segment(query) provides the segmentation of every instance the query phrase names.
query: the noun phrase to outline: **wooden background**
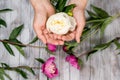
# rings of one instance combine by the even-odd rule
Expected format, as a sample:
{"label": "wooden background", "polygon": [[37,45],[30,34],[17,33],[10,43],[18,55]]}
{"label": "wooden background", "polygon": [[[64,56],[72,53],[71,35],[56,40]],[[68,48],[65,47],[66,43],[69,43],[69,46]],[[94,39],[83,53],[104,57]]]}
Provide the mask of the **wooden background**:
{"label": "wooden background", "polygon": [[[61,47],[59,47],[56,53],[56,62],[57,66],[60,71],[60,76],[51,80],[120,80],[120,56],[116,53],[119,52],[115,50],[115,46],[113,45],[101,52],[98,52],[94,55],[87,61],[85,60],[85,56],[82,58],[84,61],[85,62],[84,67],[83,69],[79,71],[76,69],[72,67],[66,62],[65,63],[65,58],[66,54],[61,50]],[[1,28],[0,31],[0,39],[3,39],[8,38],[9,35],[12,29],[24,23],[25,27],[21,34],[18,38],[20,40],[24,43],[27,43],[32,40],[35,35],[32,25],[33,23],[33,18],[34,14],[33,9],[31,5],[29,0],[0,0],[0,9],[5,8],[10,8],[14,10],[14,11],[8,13],[2,14],[0,14],[0,17],[4,18],[7,22],[8,27],[6,28]],[[26,65],[38,67],[41,65],[33,58],[38,58],[40,57],[44,59],[45,60],[51,56],[43,49],[30,48],[28,47],[24,49],[24,50],[26,54],[26,58],[25,58],[19,54],[19,52],[15,49],[13,48],[15,53],[15,57],[12,56],[11,57],[0,42],[0,62],[4,62],[9,64],[11,66]],[[120,35],[120,18],[118,19],[117,19],[107,27],[106,32],[104,36],[104,39],[100,39],[99,36],[94,36],[93,39],[90,39],[86,41],[87,42],[81,44],[82,46],[81,48],[79,45],[78,49],[81,49],[77,51],[87,50],[85,49],[90,47],[88,46],[93,46],[98,43],[113,39],[114,38]],[[93,4],[104,9],[112,15],[117,14],[119,11],[120,13],[120,0],[89,0],[88,3],[87,8],[90,9],[90,4]],[[41,73],[41,70],[35,70],[36,74],[36,76],[34,76],[31,74],[28,75],[29,79],[27,80],[47,80],[45,76]],[[21,76],[13,72],[8,72],[13,79],[14,80],[24,80]],[[32,45],[36,45],[43,46],[45,45],[40,41],[39,41]]]}

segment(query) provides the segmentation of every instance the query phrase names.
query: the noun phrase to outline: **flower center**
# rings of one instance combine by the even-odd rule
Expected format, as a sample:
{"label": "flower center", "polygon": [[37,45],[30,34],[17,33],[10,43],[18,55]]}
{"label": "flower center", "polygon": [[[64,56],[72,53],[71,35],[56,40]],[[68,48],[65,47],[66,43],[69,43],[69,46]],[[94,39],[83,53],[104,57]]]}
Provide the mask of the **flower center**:
{"label": "flower center", "polygon": [[56,69],[55,65],[53,63],[51,64],[50,65],[46,67],[49,72],[51,73],[55,73],[55,69]]}
{"label": "flower center", "polygon": [[61,25],[63,27],[64,26],[64,22],[59,20],[56,20],[52,22],[52,25]]}

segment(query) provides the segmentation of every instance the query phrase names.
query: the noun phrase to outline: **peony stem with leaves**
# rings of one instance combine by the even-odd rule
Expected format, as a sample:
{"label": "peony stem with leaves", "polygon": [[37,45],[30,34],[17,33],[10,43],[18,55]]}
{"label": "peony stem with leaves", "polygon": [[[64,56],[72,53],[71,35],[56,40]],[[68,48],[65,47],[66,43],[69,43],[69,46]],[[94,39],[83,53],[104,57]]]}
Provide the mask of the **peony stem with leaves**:
{"label": "peony stem with leaves", "polygon": [[[12,70],[21,69],[27,69],[28,67],[29,66],[19,66],[17,67],[0,67],[0,69],[8,70]],[[40,70],[40,67],[30,67],[29,68],[36,69]]]}
{"label": "peony stem with leaves", "polygon": [[[105,49],[110,46],[110,44],[114,43],[117,47],[118,50],[120,47],[120,43],[117,42],[120,40],[120,37],[116,37],[116,38],[106,43],[100,44],[95,46],[93,49],[86,51],[81,52],[81,54],[77,56],[75,56],[79,58],[85,55],[89,55],[88,56],[98,51],[98,50],[102,50]],[[79,53],[73,52],[77,54]]]}
{"label": "peony stem with leaves", "polygon": [[41,46],[36,46],[28,44],[22,44],[14,42],[4,40],[0,40],[0,42],[8,43],[14,45],[23,46],[27,47],[40,48],[45,48],[47,47]]}

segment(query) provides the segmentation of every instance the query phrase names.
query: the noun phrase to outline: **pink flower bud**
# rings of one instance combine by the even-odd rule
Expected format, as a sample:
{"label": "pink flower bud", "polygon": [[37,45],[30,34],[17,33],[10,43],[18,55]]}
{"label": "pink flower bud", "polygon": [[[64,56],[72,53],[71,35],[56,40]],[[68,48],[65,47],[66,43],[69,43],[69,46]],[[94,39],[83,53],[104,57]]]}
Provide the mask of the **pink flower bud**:
{"label": "pink flower bud", "polygon": [[49,49],[51,52],[55,52],[57,50],[57,46],[52,44],[47,44],[48,51]]}
{"label": "pink flower bud", "polygon": [[78,69],[80,69],[80,67],[78,63],[78,59],[73,55],[68,55],[66,58],[67,63],[68,62],[74,67]]}
{"label": "pink flower bud", "polygon": [[51,57],[42,65],[41,69],[42,67],[42,72],[49,78],[53,78],[57,76],[58,76],[58,69],[56,68],[56,64],[54,63],[55,57]]}
{"label": "pink flower bud", "polygon": [[68,50],[67,46],[65,45],[62,47],[64,52],[67,52]]}

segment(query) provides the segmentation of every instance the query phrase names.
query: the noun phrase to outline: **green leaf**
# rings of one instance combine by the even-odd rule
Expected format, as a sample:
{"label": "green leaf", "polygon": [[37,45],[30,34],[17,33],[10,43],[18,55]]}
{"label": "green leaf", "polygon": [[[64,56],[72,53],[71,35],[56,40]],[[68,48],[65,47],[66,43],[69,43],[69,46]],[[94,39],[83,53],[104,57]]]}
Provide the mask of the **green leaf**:
{"label": "green leaf", "polygon": [[12,80],[12,78],[6,73],[3,74],[10,80]]}
{"label": "green leaf", "polygon": [[12,49],[11,48],[8,44],[3,42],[3,44],[6,49],[11,55],[15,56]]}
{"label": "green leaf", "polygon": [[16,39],[11,39],[7,40],[6,38],[6,42],[7,41],[18,43],[22,44],[23,43],[18,40]]}
{"label": "green leaf", "polygon": [[114,40],[114,42],[117,47],[117,49],[120,49],[120,43],[116,40]]}
{"label": "green leaf", "polygon": [[16,39],[18,35],[19,35],[22,30],[24,25],[21,25],[21,26],[14,28],[11,33],[9,39]]}
{"label": "green leaf", "polygon": [[83,66],[83,62],[79,57],[78,59],[78,63],[81,69]]}
{"label": "green leaf", "polygon": [[0,69],[0,80],[5,80],[4,77],[4,73],[5,73],[4,69]]}
{"label": "green leaf", "polygon": [[34,75],[35,75],[35,73],[32,68],[31,68],[28,66],[26,66],[25,69]]}
{"label": "green leaf", "polygon": [[15,45],[16,49],[20,52],[21,55],[25,56],[25,53],[23,49],[19,46]]}
{"label": "green leaf", "polygon": [[93,50],[89,52],[86,57],[86,59],[87,61],[89,57],[96,52],[97,52],[97,50]]}
{"label": "green leaf", "polygon": [[5,72],[3,68],[0,69],[0,74],[4,74],[4,72]]}
{"label": "green leaf", "polygon": [[68,0],[58,0],[56,7],[56,9],[59,11],[57,12],[62,12],[64,8],[67,1]]}
{"label": "green leaf", "polygon": [[1,63],[2,67],[10,68],[8,64],[4,63]]}
{"label": "green leaf", "polygon": [[110,40],[110,42],[98,45],[93,48],[87,55],[86,59],[88,60],[89,56],[92,54],[93,54],[99,50],[103,50],[109,47],[112,42]]}
{"label": "green leaf", "polygon": [[6,22],[2,19],[0,17],[0,26],[3,25],[1,26],[7,27],[7,26]]}
{"label": "green leaf", "polygon": [[107,19],[92,19],[91,21],[91,19],[87,21],[86,24],[95,23],[101,22],[100,23],[105,21]]}
{"label": "green leaf", "polygon": [[75,47],[79,46],[77,45],[79,44],[75,41],[68,41],[70,42],[65,42],[64,45],[67,46],[67,50],[68,48],[67,53],[69,54],[73,54]]}
{"label": "green leaf", "polygon": [[[86,36],[90,35],[92,32],[98,28],[100,28],[98,27],[102,24],[100,23],[94,23],[92,26],[91,24],[89,28],[85,30],[84,28],[84,30],[81,37],[84,38],[86,38]],[[81,40],[82,40],[82,39],[81,38]]]}
{"label": "green leaf", "polygon": [[80,37],[83,37],[87,35],[89,31],[90,33],[91,31],[91,29],[87,27],[85,27],[82,33],[82,36]]}
{"label": "green leaf", "polygon": [[103,18],[105,18],[110,17],[108,13],[104,10],[93,5],[91,5],[92,9],[96,12],[97,15]]}
{"label": "green leaf", "polygon": [[30,71],[34,76],[35,74],[35,73],[33,69],[31,69],[33,68],[29,69],[29,73]]}
{"label": "green leaf", "polygon": [[51,4],[55,7],[57,2],[59,1],[57,0],[50,0]]}
{"label": "green leaf", "polygon": [[88,10],[87,9],[87,13],[88,13],[90,17],[95,18],[99,18],[99,16],[92,12]]}
{"label": "green leaf", "polygon": [[5,80],[3,74],[0,74],[0,80]]}
{"label": "green leaf", "polygon": [[11,11],[13,10],[11,9],[5,8],[7,9],[2,9],[1,8],[0,13]]}
{"label": "green leaf", "polygon": [[74,46],[74,47],[79,45],[78,44],[76,41],[71,41],[73,42],[69,41],[71,42],[66,42],[64,43],[65,45]]}
{"label": "green leaf", "polygon": [[72,5],[69,5],[65,7],[64,6],[63,12],[67,13],[69,16],[73,16],[72,9],[73,11],[73,8],[77,5],[73,4],[70,4]]}
{"label": "green leaf", "polygon": [[94,47],[94,50],[101,50],[105,49],[109,47],[110,43],[104,43],[106,44],[101,44]]}
{"label": "green leaf", "polygon": [[113,20],[115,18],[112,17],[108,17],[110,18],[107,18],[104,22],[101,27],[101,37],[103,35],[106,28]]}
{"label": "green leaf", "polygon": [[38,62],[42,63],[42,64],[46,62],[42,59],[40,58],[35,58]]}
{"label": "green leaf", "polygon": [[28,43],[30,44],[35,43],[38,39],[37,35],[31,42]]}
{"label": "green leaf", "polygon": [[16,72],[20,74],[23,78],[28,79],[27,74],[27,73],[20,69],[15,69]]}
{"label": "green leaf", "polygon": [[[23,43],[16,39],[9,39],[9,40],[6,39],[5,41],[9,41],[11,45],[16,45],[20,47],[27,47]],[[13,43],[13,44],[12,44]],[[15,44],[14,44],[15,43]]]}
{"label": "green leaf", "polygon": [[54,53],[49,50],[48,47],[45,47],[45,50],[50,54],[54,55]]}
{"label": "green leaf", "polygon": [[[12,80],[10,76],[6,73],[4,69],[0,69],[0,80],[2,80],[3,79],[4,80],[4,75],[5,76],[10,80]],[[1,63],[2,67],[9,68],[9,67],[10,66],[5,63]]]}

